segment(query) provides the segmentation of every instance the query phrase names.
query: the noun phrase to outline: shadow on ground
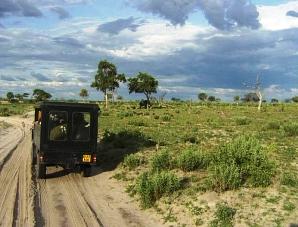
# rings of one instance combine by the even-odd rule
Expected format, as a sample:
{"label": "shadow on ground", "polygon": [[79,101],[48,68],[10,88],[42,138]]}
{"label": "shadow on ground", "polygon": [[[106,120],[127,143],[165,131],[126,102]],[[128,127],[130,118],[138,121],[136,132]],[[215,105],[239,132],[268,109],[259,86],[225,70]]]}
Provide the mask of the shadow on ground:
{"label": "shadow on ground", "polygon": [[141,149],[152,147],[156,145],[156,142],[151,139],[147,137],[139,131],[131,131],[123,130],[118,133],[114,133],[106,131],[99,145],[98,159],[98,166],[101,168],[95,168],[94,172],[95,176],[97,170],[99,175],[100,172],[114,170],[123,160],[125,156],[143,150]]}

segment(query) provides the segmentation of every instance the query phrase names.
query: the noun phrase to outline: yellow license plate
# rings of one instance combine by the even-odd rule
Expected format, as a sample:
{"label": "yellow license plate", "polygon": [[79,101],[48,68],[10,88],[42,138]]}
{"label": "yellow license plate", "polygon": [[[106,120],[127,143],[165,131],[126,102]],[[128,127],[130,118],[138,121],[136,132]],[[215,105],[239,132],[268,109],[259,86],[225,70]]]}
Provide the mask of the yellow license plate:
{"label": "yellow license plate", "polygon": [[83,162],[91,162],[91,155],[83,155]]}

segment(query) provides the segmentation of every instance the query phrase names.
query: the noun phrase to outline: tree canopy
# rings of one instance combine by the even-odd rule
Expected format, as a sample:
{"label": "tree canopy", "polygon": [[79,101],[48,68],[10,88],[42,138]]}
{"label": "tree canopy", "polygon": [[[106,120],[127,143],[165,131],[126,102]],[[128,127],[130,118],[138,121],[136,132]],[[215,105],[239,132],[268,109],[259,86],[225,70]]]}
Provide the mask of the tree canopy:
{"label": "tree canopy", "polygon": [[208,95],[206,93],[202,92],[203,93],[199,93],[198,96],[199,100],[204,101],[206,101],[208,97]]}
{"label": "tree canopy", "polygon": [[83,90],[82,88],[79,94],[80,97],[85,98],[89,96],[88,90],[83,88]]}
{"label": "tree canopy", "polygon": [[94,80],[91,85],[91,87],[92,87],[103,92],[105,97],[106,105],[107,108],[108,100],[108,92],[110,92],[114,93],[117,88],[119,88],[121,82],[125,83],[126,79],[124,74],[118,74],[116,66],[112,63],[111,63],[106,60],[104,60],[99,62],[97,72],[95,76]]}
{"label": "tree canopy", "polygon": [[14,96],[13,92],[7,92],[6,96],[9,101],[12,101],[10,100],[14,99],[15,96]]}
{"label": "tree canopy", "polygon": [[150,97],[152,93],[156,93],[157,92],[158,82],[153,76],[147,73],[143,72],[139,72],[139,74],[134,77],[128,79],[129,83],[128,84],[129,93],[143,93],[146,97],[148,105],[150,102]]}
{"label": "tree canopy", "polygon": [[35,100],[36,98],[36,101],[42,101],[50,99],[52,96],[52,95],[41,89],[35,89],[34,88],[33,93],[32,95]]}

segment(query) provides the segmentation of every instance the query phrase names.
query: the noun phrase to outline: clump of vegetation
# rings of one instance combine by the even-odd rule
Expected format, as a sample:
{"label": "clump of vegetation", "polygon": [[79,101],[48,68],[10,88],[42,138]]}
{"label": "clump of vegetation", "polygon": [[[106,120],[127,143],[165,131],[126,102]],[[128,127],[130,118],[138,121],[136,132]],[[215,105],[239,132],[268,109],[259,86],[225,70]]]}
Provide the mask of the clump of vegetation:
{"label": "clump of vegetation", "polygon": [[148,125],[145,121],[141,120],[132,120],[128,122],[128,124],[134,126],[138,126],[147,127]]}
{"label": "clump of vegetation", "polygon": [[243,185],[248,184],[252,186],[268,186],[271,182],[271,180],[275,171],[275,166],[273,162],[269,160],[267,155],[256,138],[252,136],[240,136],[228,144],[220,146],[213,156],[211,164],[209,167],[210,175],[210,182],[213,189],[217,191],[223,191],[237,188]]}
{"label": "clump of vegetation", "polygon": [[171,157],[168,150],[162,150],[153,156],[151,160],[151,168],[153,171],[157,171],[169,169],[171,166]]}
{"label": "clump of vegetation", "polygon": [[251,123],[251,120],[249,118],[245,117],[239,117],[235,119],[236,125],[247,125]]}
{"label": "clump of vegetation", "polygon": [[140,155],[136,154],[132,154],[128,155],[124,157],[123,166],[129,168],[127,169],[132,170],[136,168],[141,165],[144,161]]}
{"label": "clump of vegetation", "polygon": [[295,204],[289,201],[285,201],[283,207],[284,210],[289,212],[293,211],[296,207]]}
{"label": "clump of vegetation", "polygon": [[0,111],[0,116],[10,116],[9,109],[7,108],[1,108]]}
{"label": "clump of vegetation", "polygon": [[162,121],[171,121],[172,117],[173,116],[166,114],[168,115],[164,115],[162,118]]}
{"label": "clump of vegetation", "polygon": [[214,215],[215,217],[215,218],[210,224],[211,227],[219,227],[217,226],[232,227],[233,225],[233,223],[234,217],[236,213],[236,209],[228,206],[226,203],[218,203],[216,206],[216,210]]}
{"label": "clump of vegetation", "polygon": [[144,208],[148,208],[153,206],[155,202],[159,199],[164,195],[169,195],[178,190],[182,187],[181,181],[180,181],[176,175],[168,171],[163,171],[159,172],[145,172],[141,174],[138,178],[136,182],[135,189],[136,193],[140,196],[141,203]]}
{"label": "clump of vegetation", "polygon": [[188,142],[194,144],[199,143],[199,142],[196,136],[191,135],[187,135],[183,137],[183,141],[186,142]]}
{"label": "clump of vegetation", "polygon": [[267,124],[266,129],[271,130],[276,130],[280,129],[280,126],[281,128],[280,122],[276,121],[271,121]]}
{"label": "clump of vegetation", "polygon": [[177,167],[183,170],[184,171],[192,171],[194,170],[206,168],[209,160],[207,156],[203,151],[190,148],[183,151],[180,154],[177,158],[176,163],[177,161]]}
{"label": "clump of vegetation", "polygon": [[294,187],[298,187],[298,178],[295,173],[289,172],[284,172],[282,175],[281,180],[281,184],[287,186]]}
{"label": "clump of vegetation", "polygon": [[285,124],[283,127],[283,129],[285,133],[286,136],[298,136],[298,123],[293,122],[291,123]]}

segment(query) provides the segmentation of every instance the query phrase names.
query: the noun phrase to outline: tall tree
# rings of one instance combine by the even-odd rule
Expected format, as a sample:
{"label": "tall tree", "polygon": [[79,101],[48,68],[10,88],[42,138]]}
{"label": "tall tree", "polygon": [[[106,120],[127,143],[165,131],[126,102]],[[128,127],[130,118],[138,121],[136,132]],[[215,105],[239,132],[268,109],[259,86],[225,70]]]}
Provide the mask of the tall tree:
{"label": "tall tree", "polygon": [[157,92],[158,82],[153,76],[147,73],[143,72],[139,72],[139,74],[134,77],[128,79],[129,83],[128,84],[129,93],[142,93],[146,96],[147,104],[147,108],[149,107],[150,101],[150,97],[152,93],[156,93]]}
{"label": "tall tree", "polygon": [[79,94],[79,96],[83,98],[85,101],[85,98],[89,96],[88,90],[83,88],[83,90],[82,88]]}
{"label": "tall tree", "polygon": [[14,92],[7,92],[6,96],[9,102],[10,101],[11,102],[14,98],[15,97],[13,93]]}
{"label": "tall tree", "polygon": [[206,101],[208,97],[208,95],[207,94],[202,92],[203,93],[199,93],[198,96],[199,100],[204,101]]}
{"label": "tall tree", "polygon": [[33,92],[32,96],[37,100],[35,101],[44,101],[49,99],[53,96],[52,95],[41,89],[34,89]]}
{"label": "tall tree", "polygon": [[215,96],[209,96],[208,99],[208,101],[212,102],[215,101],[216,101],[216,100]]}
{"label": "tall tree", "polygon": [[259,105],[258,106],[258,111],[262,110],[261,109],[262,104],[263,100],[262,92],[261,91],[261,86],[260,77],[261,76],[257,75],[255,84],[251,86],[248,85],[244,83],[244,84],[247,88],[251,88],[255,90],[255,93],[258,98]]}
{"label": "tall tree", "polygon": [[117,69],[115,65],[111,63],[106,60],[102,60],[104,61],[100,61],[98,65],[98,69],[93,82],[92,81],[91,87],[93,87],[103,92],[104,93],[105,101],[105,105],[107,109],[108,107],[108,92],[112,92],[113,95],[115,91],[119,87],[121,82],[125,83],[126,79],[124,74],[119,74],[117,73]]}
{"label": "tall tree", "polygon": [[297,103],[298,101],[298,96],[294,96],[292,99],[293,102]]}
{"label": "tall tree", "polygon": [[237,106],[240,100],[240,96],[238,95],[236,96],[234,96],[234,102],[238,103],[237,104]]}

